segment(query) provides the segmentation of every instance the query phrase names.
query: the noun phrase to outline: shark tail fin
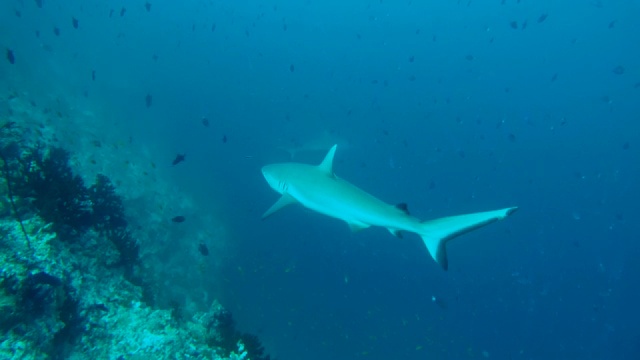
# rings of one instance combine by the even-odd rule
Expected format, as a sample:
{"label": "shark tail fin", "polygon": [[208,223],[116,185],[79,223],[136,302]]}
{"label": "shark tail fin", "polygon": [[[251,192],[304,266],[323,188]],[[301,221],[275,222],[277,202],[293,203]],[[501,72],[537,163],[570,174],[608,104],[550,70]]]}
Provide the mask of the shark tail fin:
{"label": "shark tail fin", "polygon": [[446,242],[458,236],[504,218],[517,210],[517,207],[512,207],[499,210],[490,211],[447,217],[423,222],[420,234],[429,252],[435,261],[445,270],[449,267],[446,252]]}

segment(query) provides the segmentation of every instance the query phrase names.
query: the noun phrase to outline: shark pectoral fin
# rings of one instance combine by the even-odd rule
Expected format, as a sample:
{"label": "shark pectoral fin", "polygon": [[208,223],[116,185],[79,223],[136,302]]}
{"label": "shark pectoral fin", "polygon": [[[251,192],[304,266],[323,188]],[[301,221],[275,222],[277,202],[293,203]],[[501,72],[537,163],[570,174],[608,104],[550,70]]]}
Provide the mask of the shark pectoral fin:
{"label": "shark pectoral fin", "polygon": [[349,222],[347,223],[352,232],[357,232],[367,228],[371,226],[369,224],[361,223],[357,223]]}
{"label": "shark pectoral fin", "polygon": [[500,220],[513,213],[518,208],[512,207],[499,210],[476,213],[447,217],[424,222],[422,224],[422,230],[420,234],[431,255],[444,270],[447,270],[448,264],[446,253],[446,242],[458,236],[481,227],[490,223]]}
{"label": "shark pectoral fin", "polygon": [[286,193],[284,193],[262,216],[263,220],[282,208],[286,206],[297,202],[292,196]]}
{"label": "shark pectoral fin", "polygon": [[334,176],[333,167],[333,161],[337,147],[337,143],[331,147],[331,148],[326,155],[324,159],[320,165],[318,167],[324,172],[329,175],[333,177]]}

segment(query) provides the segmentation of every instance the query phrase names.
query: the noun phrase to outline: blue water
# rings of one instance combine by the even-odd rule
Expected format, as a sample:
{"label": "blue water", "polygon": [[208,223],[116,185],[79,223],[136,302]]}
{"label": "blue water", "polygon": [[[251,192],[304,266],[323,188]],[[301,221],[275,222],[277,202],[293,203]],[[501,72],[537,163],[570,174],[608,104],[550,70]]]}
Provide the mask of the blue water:
{"label": "blue water", "polygon": [[[84,1],[44,0],[42,9],[32,0],[4,0],[0,6],[0,47],[13,51],[15,65],[2,58],[1,82],[44,99],[55,91],[95,109],[108,126],[136,143],[152,147],[157,162],[169,163],[178,152],[188,156],[181,168],[162,170],[173,187],[197,199],[202,213],[216,213],[232,235],[234,254],[223,261],[224,287],[215,294],[233,313],[241,329],[258,334],[269,353],[280,359],[531,359],[554,358],[640,359],[639,263],[640,173],[640,4],[636,1],[589,1],[571,2],[519,0],[465,1],[152,1],[148,12],[143,1]],[[324,132],[349,141],[336,155],[335,173],[390,203],[408,202],[412,214],[422,219],[515,206],[521,209],[511,217],[448,243],[450,271],[441,271],[418,237],[395,238],[381,228],[351,234],[345,224],[296,207],[288,208],[262,222],[259,216],[278,198],[259,173],[263,164],[290,160],[280,148]],[[295,161],[319,163],[324,152],[297,154]],[[145,106],[145,96],[152,95],[151,107]]]}

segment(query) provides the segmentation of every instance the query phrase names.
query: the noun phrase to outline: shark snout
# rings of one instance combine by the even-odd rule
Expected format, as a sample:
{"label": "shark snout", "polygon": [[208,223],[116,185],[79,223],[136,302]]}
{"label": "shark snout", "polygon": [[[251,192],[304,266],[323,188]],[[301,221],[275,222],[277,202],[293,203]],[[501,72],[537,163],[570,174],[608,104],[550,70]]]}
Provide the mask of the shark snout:
{"label": "shark snout", "polygon": [[262,167],[261,171],[262,171],[263,176],[271,188],[279,192],[280,192],[278,184],[280,183],[273,173],[272,165],[269,165]]}

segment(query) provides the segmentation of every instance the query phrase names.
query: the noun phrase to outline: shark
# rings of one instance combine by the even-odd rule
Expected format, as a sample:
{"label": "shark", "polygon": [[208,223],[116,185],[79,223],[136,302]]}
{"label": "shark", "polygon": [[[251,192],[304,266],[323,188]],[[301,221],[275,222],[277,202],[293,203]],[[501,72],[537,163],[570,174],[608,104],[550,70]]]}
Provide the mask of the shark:
{"label": "shark", "polygon": [[461,235],[507,217],[516,211],[517,207],[452,216],[423,221],[409,214],[406,204],[391,205],[375,197],[347,181],[336,176],[333,170],[333,162],[337,147],[337,143],[330,148],[320,165],[315,165],[293,162],[270,164],[262,167],[262,173],[269,186],[282,196],[263,214],[262,218],[266,219],[279,210],[291,204],[299,204],[318,213],[334,218],[345,221],[353,232],[375,226],[386,228],[390,233],[401,238],[402,232],[415,233],[421,237],[430,255],[445,270],[449,269],[446,247],[448,241]]}
{"label": "shark", "polygon": [[338,145],[342,148],[349,147],[349,142],[339,137],[332,131],[324,131],[317,136],[309,138],[304,140],[292,139],[288,146],[278,146],[279,149],[287,152],[292,160],[299,154],[306,153],[325,153],[334,145]]}

